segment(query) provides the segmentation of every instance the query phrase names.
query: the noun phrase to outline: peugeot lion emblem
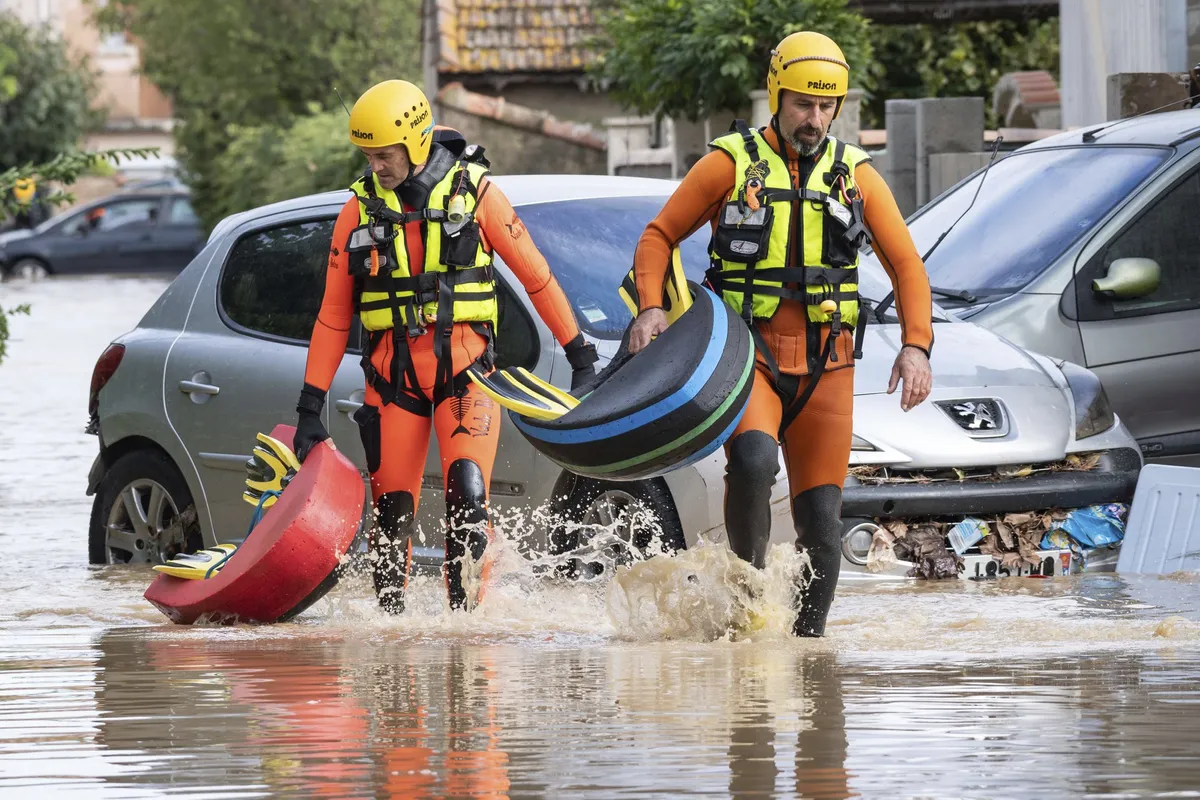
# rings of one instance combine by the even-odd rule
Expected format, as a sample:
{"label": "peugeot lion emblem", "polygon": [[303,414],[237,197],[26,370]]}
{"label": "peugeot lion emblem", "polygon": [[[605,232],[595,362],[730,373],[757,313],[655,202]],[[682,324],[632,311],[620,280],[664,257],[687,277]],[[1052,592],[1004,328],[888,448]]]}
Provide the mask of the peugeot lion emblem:
{"label": "peugeot lion emblem", "polygon": [[972,438],[998,438],[1007,435],[1009,427],[1008,420],[1003,407],[999,401],[994,399],[962,399],[949,401],[941,401],[937,403],[938,407],[952,419]]}

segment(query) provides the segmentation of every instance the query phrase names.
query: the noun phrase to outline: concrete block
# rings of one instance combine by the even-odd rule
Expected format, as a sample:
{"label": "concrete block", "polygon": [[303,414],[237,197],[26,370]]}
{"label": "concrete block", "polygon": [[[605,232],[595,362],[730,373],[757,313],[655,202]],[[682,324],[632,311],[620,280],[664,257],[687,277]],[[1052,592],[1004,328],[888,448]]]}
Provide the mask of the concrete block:
{"label": "concrete block", "polygon": [[760,128],[766,126],[770,123],[771,117],[769,106],[769,97],[768,92],[764,89],[750,91],[751,107],[751,117],[749,122],[752,127]]}
{"label": "concrete block", "polygon": [[990,152],[977,152],[973,153],[955,153],[931,154],[929,158],[929,188],[930,200],[935,199],[947,190],[988,163]]}
{"label": "concrete block", "polygon": [[921,207],[933,198],[930,189],[929,158],[931,154],[948,153],[971,153],[980,151],[984,143],[984,99],[979,97],[961,97],[957,98],[927,98],[917,101],[916,118],[916,207]]}
{"label": "concrete block", "polygon": [[1189,68],[1200,64],[1200,0],[1188,0],[1187,9],[1187,33],[1188,63]]}
{"label": "concrete block", "polygon": [[832,123],[830,131],[831,135],[840,140],[853,144],[858,144],[860,127],[861,111],[861,105],[863,94],[862,89],[850,89],[844,102],[839,117]]}
{"label": "concrete block", "polygon": [[916,171],[916,118],[917,100],[886,100],[885,105],[885,117],[888,159],[885,171],[881,172],[890,186],[902,214],[907,217],[917,209]]}
{"label": "concrete block", "polygon": [[1142,72],[1138,73],[1121,73],[1109,75],[1107,82],[1107,120],[1121,119],[1152,111],[1165,112],[1182,110],[1188,107],[1187,102],[1190,95],[1190,76],[1186,73],[1162,73]]}

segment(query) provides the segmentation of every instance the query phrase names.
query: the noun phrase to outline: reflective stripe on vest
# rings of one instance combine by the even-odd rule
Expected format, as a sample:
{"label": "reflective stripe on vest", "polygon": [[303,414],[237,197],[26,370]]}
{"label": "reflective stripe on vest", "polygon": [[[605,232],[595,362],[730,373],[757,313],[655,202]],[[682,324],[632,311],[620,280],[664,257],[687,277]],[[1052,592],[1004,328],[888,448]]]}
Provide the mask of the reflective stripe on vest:
{"label": "reflective stripe on vest", "polygon": [[[805,268],[808,320],[818,323],[830,323],[834,315],[820,308],[821,300],[840,294],[841,324],[853,327],[858,319],[857,283],[843,280],[839,283],[828,278],[845,275],[845,270],[858,268],[859,256],[856,248],[847,248],[846,264],[832,265],[825,244],[843,236],[846,227],[836,220],[826,204],[813,199],[786,199],[770,201],[773,215],[766,253],[753,264],[755,272],[786,267],[794,224],[793,213],[798,206],[801,214],[799,228],[802,238],[796,266]],[[826,181],[833,169],[839,142],[830,136],[822,155],[811,171],[805,187],[810,197],[826,197],[832,192],[840,214],[848,212],[839,188],[835,189]],[[741,134],[735,131],[714,140],[710,145],[728,153],[735,161],[735,185],[727,202],[736,202],[745,190],[752,159]],[[750,130],[757,145],[759,159],[766,162],[765,193],[791,191],[793,187],[787,163],[767,143],[758,130]],[[777,311],[781,299],[777,294],[754,292],[751,304],[753,318],[772,318]],[[857,189],[853,179],[854,167],[870,158],[866,152],[846,143],[842,159],[850,174],[845,179],[846,190]],[[722,273],[746,274],[747,264],[721,259],[714,250],[709,255]],[[745,294],[726,285],[721,288],[725,301],[741,313]],[[753,284],[769,291],[782,289],[784,282],[767,280],[755,274]]]}
{"label": "reflective stripe on vest", "polygon": [[[383,282],[365,278],[366,285],[360,295],[360,319],[364,328],[370,331],[386,330],[394,327],[395,321],[409,325],[408,307],[414,300],[407,242],[403,226],[394,224],[394,246],[380,249],[379,257],[389,263],[379,273],[408,283],[404,288],[380,291],[378,285]],[[473,217],[467,226],[474,226],[474,231],[464,231],[463,235],[474,234],[476,242],[473,265],[454,269],[469,280],[459,280],[454,287],[453,322],[490,322],[495,327],[498,315],[495,285],[490,272],[492,258],[478,235],[478,224]],[[488,171],[483,165],[459,162],[431,189],[427,208],[445,211],[465,169],[472,190],[462,194],[465,212],[473,215],[477,204],[476,190]],[[448,243],[443,222],[420,220],[424,228],[425,253],[423,271],[425,275],[443,276],[449,271],[443,257],[443,245]],[[362,252],[373,244],[366,226],[370,223],[366,208],[360,201],[359,207],[360,227],[352,233],[346,249],[352,254]],[[422,300],[419,323],[432,323],[437,317],[436,283],[430,279]],[[394,191],[381,188],[373,174],[374,194],[386,203],[387,207],[398,214],[404,213],[400,199]],[[360,199],[365,199],[369,196],[362,177],[350,187]]]}

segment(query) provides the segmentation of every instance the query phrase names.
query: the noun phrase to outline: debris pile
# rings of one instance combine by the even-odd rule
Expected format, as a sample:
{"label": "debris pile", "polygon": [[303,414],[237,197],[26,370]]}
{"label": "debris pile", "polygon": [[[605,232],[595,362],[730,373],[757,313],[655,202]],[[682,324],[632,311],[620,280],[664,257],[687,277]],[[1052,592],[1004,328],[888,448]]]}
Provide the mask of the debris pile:
{"label": "debris pile", "polygon": [[946,524],[936,522],[927,522],[910,526],[900,521],[893,520],[881,522],[882,527],[875,533],[867,558],[867,570],[878,571],[898,561],[906,561],[914,564],[906,576],[930,579],[955,578],[964,568],[963,559],[946,546]]}
{"label": "debris pile", "polygon": [[1055,509],[1038,512],[1012,513],[985,520],[968,519],[959,525],[988,531],[980,539],[978,532],[973,540],[960,540],[959,553],[948,544],[948,534],[955,524],[942,521],[906,522],[898,520],[879,520],[880,529],[875,533],[867,558],[867,571],[878,572],[900,561],[913,563],[907,576],[929,579],[955,578],[965,568],[961,554],[970,546],[977,546],[981,554],[994,557],[1004,568],[1016,569],[1024,565],[1036,567],[1042,562],[1044,550],[1070,549],[1079,568],[1085,566],[1089,550],[1119,543],[1123,537],[1128,506],[1123,504],[1105,504],[1070,511]]}

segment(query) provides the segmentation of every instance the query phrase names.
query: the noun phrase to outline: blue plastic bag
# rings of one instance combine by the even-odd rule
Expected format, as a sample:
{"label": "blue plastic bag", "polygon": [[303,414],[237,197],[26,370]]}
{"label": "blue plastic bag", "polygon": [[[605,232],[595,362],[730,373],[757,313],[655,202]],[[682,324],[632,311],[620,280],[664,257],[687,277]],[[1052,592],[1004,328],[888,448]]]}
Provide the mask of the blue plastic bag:
{"label": "blue plastic bag", "polygon": [[1066,519],[1058,523],[1042,538],[1041,545],[1042,549],[1056,549],[1063,547],[1063,533],[1082,549],[1093,549],[1111,545],[1121,541],[1124,536],[1128,508],[1127,504],[1106,504],[1087,507],[1070,512]]}

